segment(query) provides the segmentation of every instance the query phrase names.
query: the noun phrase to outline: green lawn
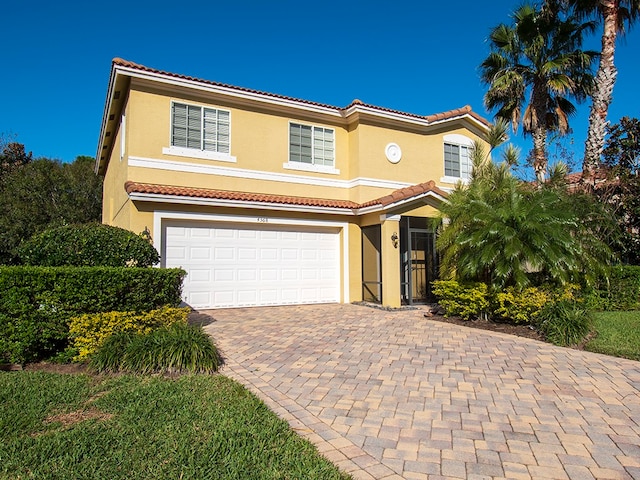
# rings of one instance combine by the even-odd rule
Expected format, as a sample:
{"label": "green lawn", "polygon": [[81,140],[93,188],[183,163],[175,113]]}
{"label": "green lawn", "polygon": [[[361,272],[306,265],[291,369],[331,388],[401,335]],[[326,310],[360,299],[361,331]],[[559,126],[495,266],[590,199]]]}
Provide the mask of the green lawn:
{"label": "green lawn", "polygon": [[610,312],[598,312],[594,314],[595,320],[594,326],[597,336],[587,344],[585,348],[590,351],[636,360],[640,360],[640,311],[614,311]]}
{"label": "green lawn", "polygon": [[5,479],[166,479],[350,479],[318,454],[312,444],[295,434],[284,421],[280,420],[261,402],[243,387],[223,376],[185,376],[175,379],[144,376],[109,376],[103,377],[35,372],[0,372],[0,478]]}

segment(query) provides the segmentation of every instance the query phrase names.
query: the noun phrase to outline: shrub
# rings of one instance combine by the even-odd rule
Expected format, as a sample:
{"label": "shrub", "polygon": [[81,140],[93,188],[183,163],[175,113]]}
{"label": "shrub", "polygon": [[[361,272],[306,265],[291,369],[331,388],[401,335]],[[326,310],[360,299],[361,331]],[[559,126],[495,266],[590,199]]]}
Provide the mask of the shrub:
{"label": "shrub", "polygon": [[640,309],[640,266],[632,266],[626,265],[613,267],[608,271],[608,276],[599,278],[595,286],[587,295],[587,302],[594,310],[623,310],[628,311]]}
{"label": "shrub", "polygon": [[566,301],[559,301],[548,304],[541,312],[538,317],[538,329],[543,333],[547,340],[556,345],[565,346],[574,345],[579,343],[584,340],[591,330],[593,322],[593,316],[590,310],[582,304],[576,302]]}
{"label": "shrub", "polygon": [[108,337],[115,333],[126,332],[146,334],[156,329],[176,323],[186,323],[190,308],[177,308],[166,307],[145,313],[127,312],[110,312],[87,314],[72,318],[70,322],[69,331],[73,347],[78,349],[76,360],[83,360],[95,353]]}
{"label": "shrub", "polygon": [[492,312],[498,317],[512,322],[516,324],[523,324],[534,323],[544,306],[550,302],[563,301],[576,301],[578,296],[579,286],[574,284],[567,284],[560,290],[549,286],[537,287],[531,287],[519,290],[513,287],[509,287],[503,291],[495,294],[492,299]]}
{"label": "shrub", "polygon": [[493,310],[497,316],[511,321],[516,324],[531,323],[539,314],[541,310],[550,300],[550,294],[541,289],[536,287],[526,288],[520,291],[512,287],[508,287],[504,292],[499,292],[494,296],[495,306]]}
{"label": "shrub", "polygon": [[433,293],[438,299],[439,304],[444,308],[447,316],[459,316],[467,320],[474,318],[480,317],[487,312],[489,305],[487,284],[481,283],[477,283],[462,285],[455,281],[449,280],[433,281]]}
{"label": "shrub", "polygon": [[185,271],[178,269],[88,267],[81,268],[63,267],[0,267],[0,354],[0,358],[13,363],[24,363],[46,358],[65,349],[68,343],[69,321],[72,317],[88,313],[115,311],[150,311],[166,305],[175,306],[180,305],[182,281]]}
{"label": "shrub", "polygon": [[107,371],[112,372],[121,371],[146,374],[151,373],[178,373],[182,372],[199,373],[209,373],[217,371],[222,362],[222,360],[214,343],[201,327],[180,323],[175,323],[146,334],[124,332],[111,335],[91,359],[91,366],[101,372]]}
{"label": "shrub", "polygon": [[21,244],[17,250],[17,255],[21,264],[27,265],[50,266],[100,266],[121,267],[130,266],[147,267],[159,263],[159,254],[149,241],[130,231],[120,228],[96,223],[79,225],[71,225],[50,229],[34,236],[29,240]]}

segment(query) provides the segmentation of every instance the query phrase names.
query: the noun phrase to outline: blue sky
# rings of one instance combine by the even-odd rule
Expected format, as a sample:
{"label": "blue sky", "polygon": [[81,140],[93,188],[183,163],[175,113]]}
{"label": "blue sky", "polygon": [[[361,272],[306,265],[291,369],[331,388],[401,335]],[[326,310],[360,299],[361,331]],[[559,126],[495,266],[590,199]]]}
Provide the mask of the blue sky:
{"label": "blue sky", "polygon": [[[110,2],[25,0],[8,2],[3,8],[3,24],[0,34],[3,50],[0,80],[0,135],[21,142],[35,155],[71,161],[78,155],[95,155],[112,57],[119,57],[154,68],[240,86],[345,107],[355,98],[371,104],[423,115],[449,110],[470,104],[475,111],[492,120],[492,113],[484,110],[482,98],[486,88],[479,80],[478,66],[488,53],[486,38],[492,26],[508,21],[508,14],[521,3],[517,0],[435,2],[417,1],[345,1],[303,2],[286,0],[272,2],[250,1],[114,1]],[[640,37],[637,26],[619,46],[616,58],[619,74],[609,118],[614,122],[624,115],[640,117],[640,103],[637,85],[640,69],[637,53]],[[587,102],[573,120],[573,144],[578,158],[582,154],[589,106]],[[531,141],[512,138],[527,151]],[[592,39],[594,46],[599,48],[599,38]]]}

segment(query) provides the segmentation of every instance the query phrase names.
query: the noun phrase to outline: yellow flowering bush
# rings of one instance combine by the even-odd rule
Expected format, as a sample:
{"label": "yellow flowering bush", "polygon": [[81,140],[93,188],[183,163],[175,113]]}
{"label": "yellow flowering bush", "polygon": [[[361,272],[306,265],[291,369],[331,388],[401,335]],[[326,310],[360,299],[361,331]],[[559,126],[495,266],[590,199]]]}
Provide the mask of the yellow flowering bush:
{"label": "yellow flowering bush", "polygon": [[128,312],[111,312],[87,314],[72,318],[70,322],[70,336],[72,340],[72,346],[78,349],[78,355],[75,360],[84,360],[96,352],[109,336],[115,333],[125,332],[147,334],[156,329],[178,323],[186,324],[188,315],[190,311],[190,307],[180,308],[165,307],[144,313]]}
{"label": "yellow flowering bush", "polygon": [[433,293],[438,298],[438,302],[445,310],[447,316],[459,316],[467,320],[476,317],[485,316],[489,306],[488,287],[485,283],[461,284],[456,281],[448,280],[433,281]]}
{"label": "yellow flowering bush", "polygon": [[512,287],[508,287],[505,291],[496,293],[494,297],[496,305],[495,304],[494,312],[497,316],[508,319],[517,324],[528,323],[532,323],[546,304],[551,301],[551,296],[548,292],[536,287],[531,287],[521,290],[517,290]]}

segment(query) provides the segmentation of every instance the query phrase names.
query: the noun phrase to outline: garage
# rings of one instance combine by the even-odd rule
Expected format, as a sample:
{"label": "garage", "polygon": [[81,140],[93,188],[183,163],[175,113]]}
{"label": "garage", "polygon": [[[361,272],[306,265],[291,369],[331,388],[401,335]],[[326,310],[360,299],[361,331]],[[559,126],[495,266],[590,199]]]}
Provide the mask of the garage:
{"label": "garage", "polygon": [[183,300],[192,307],[196,309],[295,304],[332,303],[340,301],[340,237],[338,229],[323,229],[312,227],[232,224],[173,220],[163,225],[163,265],[169,268],[180,267],[187,271],[183,291]]}

